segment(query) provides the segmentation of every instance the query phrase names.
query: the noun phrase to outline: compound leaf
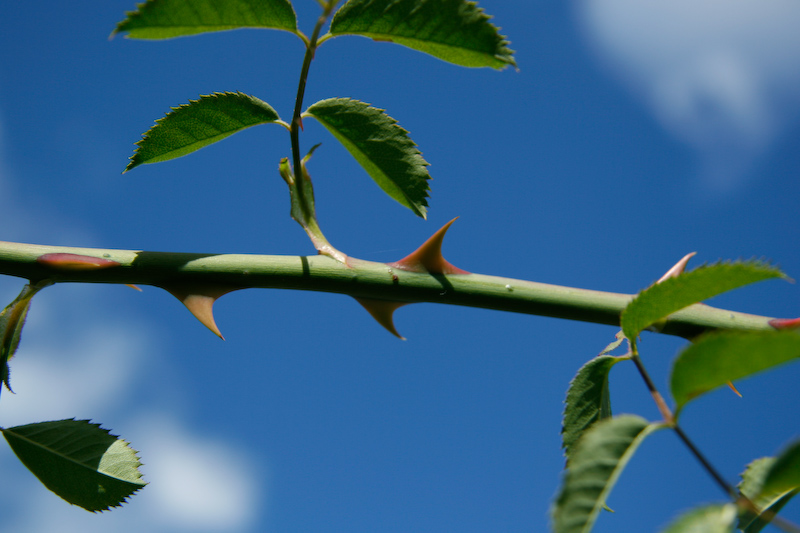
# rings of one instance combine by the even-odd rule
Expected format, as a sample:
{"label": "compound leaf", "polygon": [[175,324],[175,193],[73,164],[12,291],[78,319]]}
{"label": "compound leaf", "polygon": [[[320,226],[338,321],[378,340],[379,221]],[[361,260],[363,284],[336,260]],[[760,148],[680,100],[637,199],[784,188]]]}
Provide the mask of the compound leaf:
{"label": "compound leaf", "polygon": [[570,459],[563,481],[552,510],[553,525],[555,533],[585,533],[591,530],[599,512],[604,507],[607,498],[621,473],[645,437],[662,426],[658,424],[650,424],[643,418],[632,415],[622,415],[600,421],[593,425],[577,443]]}
{"label": "compound leaf", "polygon": [[164,39],[210,32],[244,28],[279,29],[297,33],[297,24],[295,12],[289,0],[149,0],[137,6],[138,10],[126,13],[126,19],[118,23],[111,36],[121,32],[128,32],[128,37],[140,39]]}
{"label": "compound leaf", "polygon": [[176,108],[162,118],[137,142],[137,148],[124,172],[126,172],[139,165],[164,161],[183,156],[223,139],[237,132],[252,126],[279,121],[279,117],[276,111],[268,104],[255,97],[238,92],[227,92],[201,96],[199,100],[192,100],[188,103]]}
{"label": "compound leaf", "polygon": [[598,421],[611,417],[611,410],[609,388],[609,373],[611,369],[620,359],[612,356],[602,355],[589,361],[582,367],[571,381],[566,398],[562,426],[562,445],[569,462],[573,447],[586,430]]}
{"label": "compound leaf", "polygon": [[661,533],[733,533],[737,514],[735,505],[731,504],[724,505],[707,505],[691,510],[680,517],[669,526]]}
{"label": "compound leaf", "polygon": [[424,160],[416,144],[408,137],[408,132],[382,110],[357,100],[346,98],[333,98],[320,101],[309,107],[303,115],[315,117],[333,134],[387,194],[422,218],[426,215],[430,176],[427,170],[428,163]]}
{"label": "compound leaf", "polygon": [[516,66],[512,51],[507,47],[509,43],[489,21],[490,17],[472,1],[460,0],[350,0],[339,9],[331,22],[330,33],[334,35],[359,35],[377,40],[394,42],[458,65],[469,67],[490,67],[501,70],[509,65]]}
{"label": "compound leaf", "polygon": [[66,420],[43,422],[2,429],[3,435],[21,462],[49,489],[68,502],[93,512],[106,510],[121,505],[127,498],[145,485],[138,470],[141,465],[135,452],[126,442],[87,420]]}
{"label": "compound leaf", "polygon": [[689,401],[726,383],[734,381],[791,361],[800,357],[800,334],[790,330],[780,331],[722,331],[712,332],[700,337],[681,352],[673,364],[670,382],[671,390],[676,403],[676,411],[680,411]]}
{"label": "compound leaf", "polygon": [[630,302],[621,315],[622,328],[626,337],[632,341],[645,329],[673,313],[691,305],[736,288],[770,278],[787,277],[778,269],[761,261],[752,260],[748,261],[724,262],[699,267],[693,270],[665,280],[648,288],[640,293]]}

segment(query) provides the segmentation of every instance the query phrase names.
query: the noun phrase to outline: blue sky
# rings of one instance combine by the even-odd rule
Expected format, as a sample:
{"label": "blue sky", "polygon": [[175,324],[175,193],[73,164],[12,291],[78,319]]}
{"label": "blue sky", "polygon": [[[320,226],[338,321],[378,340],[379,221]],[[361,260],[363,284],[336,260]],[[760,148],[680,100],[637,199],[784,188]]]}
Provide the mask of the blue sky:
{"label": "blue sky", "polygon": [[[407,342],[391,337],[347,296],[257,289],[225,295],[214,308],[225,343],[206,330],[170,295],[151,287],[140,293],[118,286],[73,285],[51,287],[36,297],[12,372],[15,395],[2,394],[0,421],[3,426],[70,417],[93,418],[131,441],[142,454],[149,486],[123,509],[97,516],[67,505],[45,489],[1,446],[0,514],[9,531],[283,532],[288,531],[543,531],[561,470],[560,417],[566,386],[577,369],[613,339],[615,328],[505,313],[422,304],[398,310],[395,323]],[[434,176],[428,221],[422,221],[384,195],[325,130],[307,119],[302,146],[323,142],[310,165],[322,229],[335,246],[354,257],[391,262],[408,254],[443,223],[459,215],[444,244],[447,260],[468,271],[630,294],[648,285],[687,252],[699,252],[693,263],[764,256],[800,278],[797,201],[800,196],[800,7],[791,0],[553,1],[480,1],[513,43],[520,72],[462,69],[401,47],[354,37],[332,39],[320,49],[311,71],[306,102],[337,96],[357,98],[387,110],[418,142]],[[57,2],[9,3],[0,22],[0,216],[4,240],[78,246],[217,253],[313,254],[313,248],[289,214],[288,198],[276,164],[289,153],[289,138],[280,126],[253,128],[185,158],[120,174],[140,135],[170,108],[209,92],[241,90],[269,102],[285,118],[290,116],[303,49],[296,37],[277,31],[237,31],[159,42],[106,38],[134,2],[112,0],[68,6]],[[723,389],[695,402],[683,415],[684,427],[730,481],[755,457],[774,454],[797,435],[797,366],[741,382],[742,400]],[[671,434],[651,436],[624,474],[595,531],[654,531],[694,504],[721,500],[721,493]],[[770,316],[799,316],[799,286],[773,280],[718,298],[712,304]],[[659,416],[632,368],[619,364],[612,373],[613,410]],[[647,365],[665,390],[670,361],[684,343],[678,339],[646,334],[641,347]],[[314,0],[295,0],[300,26],[309,33],[319,6]],[[22,287],[19,279],[1,280],[0,295],[9,302]],[[800,522],[796,502],[786,516]]]}

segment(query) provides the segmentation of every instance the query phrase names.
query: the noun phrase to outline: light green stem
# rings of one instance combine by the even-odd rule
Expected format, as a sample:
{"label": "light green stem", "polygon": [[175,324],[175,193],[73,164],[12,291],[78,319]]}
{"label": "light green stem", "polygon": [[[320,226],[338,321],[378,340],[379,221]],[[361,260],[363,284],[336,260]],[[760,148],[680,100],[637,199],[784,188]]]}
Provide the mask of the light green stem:
{"label": "light green stem", "polygon": [[[0,274],[26,278],[32,281],[108,283],[165,286],[183,284],[248,288],[277,288],[339,293],[361,298],[409,302],[427,302],[476,307],[619,326],[619,315],[634,295],[602,292],[478,274],[458,275],[435,275],[402,271],[384,264],[349,258],[347,266],[327,256],[286,256],[223,254],[197,254],[49,246],[4,242],[0,241]],[[767,323],[771,318],[724,310],[698,304],[671,315],[662,329],[662,333],[690,338],[710,329],[764,330],[772,327]],[[121,264],[110,268],[82,270],[56,268],[36,262],[39,256],[54,253],[67,253],[109,259]]]}

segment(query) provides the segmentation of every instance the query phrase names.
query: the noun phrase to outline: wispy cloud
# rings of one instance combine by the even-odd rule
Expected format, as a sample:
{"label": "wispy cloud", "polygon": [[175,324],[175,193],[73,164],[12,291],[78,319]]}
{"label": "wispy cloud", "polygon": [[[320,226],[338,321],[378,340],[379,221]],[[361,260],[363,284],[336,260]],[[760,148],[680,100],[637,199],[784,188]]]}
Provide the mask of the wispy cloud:
{"label": "wispy cloud", "polygon": [[706,184],[717,190],[733,189],[743,180],[751,165],[796,118],[800,102],[800,3],[793,0],[679,0],[644,2],[633,0],[578,0],[576,12],[587,39],[600,60],[614,71],[648,106],[666,130],[695,149],[700,159]]}

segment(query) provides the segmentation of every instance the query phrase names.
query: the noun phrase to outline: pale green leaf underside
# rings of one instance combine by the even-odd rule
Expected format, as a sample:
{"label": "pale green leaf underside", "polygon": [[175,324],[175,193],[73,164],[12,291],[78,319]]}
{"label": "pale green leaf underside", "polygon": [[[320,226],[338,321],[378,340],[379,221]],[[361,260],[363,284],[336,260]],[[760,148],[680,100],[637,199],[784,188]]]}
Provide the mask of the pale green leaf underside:
{"label": "pale green leaf underside", "polygon": [[597,517],[619,476],[645,437],[663,426],[648,423],[645,419],[632,415],[623,415],[596,422],[577,443],[573,452],[558,495],[552,510],[553,525],[555,533],[585,533],[590,531]]}
{"label": "pale green leaf underside", "polygon": [[507,47],[508,41],[498,32],[498,28],[489,22],[490,18],[474,2],[462,0],[350,0],[339,9],[331,22],[330,33],[334,35],[359,35],[374,39],[394,42],[458,65],[469,67],[489,67],[501,69],[509,65],[516,66],[512,51]]}
{"label": "pale green leaf underside", "polygon": [[427,170],[428,163],[424,160],[416,145],[410,138],[407,132],[382,110],[360,101],[347,98],[333,98],[320,101],[309,107],[303,115],[315,117],[335,136],[375,181],[387,194],[422,218],[426,215],[430,176]]}
{"label": "pale green leaf underside", "polygon": [[691,400],[726,383],[738,380],[791,361],[800,357],[800,333],[785,331],[755,331],[751,332],[725,331],[713,332],[700,337],[680,353],[673,365],[670,386],[678,411]]}
{"label": "pale green leaf underside", "polygon": [[730,290],[763,280],[785,276],[780,270],[763,262],[751,261],[726,262],[702,266],[673,278],[669,278],[643,291],[632,300],[621,315],[621,324],[626,337],[633,340],[646,328],[674,313],[684,308]]}
{"label": "pale green leaf underside", "polygon": [[571,382],[566,396],[562,427],[562,443],[565,454],[569,461],[573,447],[586,430],[600,420],[611,417],[611,411],[609,389],[609,371],[620,360],[616,357],[603,355],[589,361],[580,369]]}
{"label": "pale green leaf underside", "polygon": [[118,23],[112,34],[128,31],[128,37],[140,39],[164,39],[210,32],[244,28],[279,29],[297,33],[296,15],[289,0],[149,0],[138,5],[136,11],[126,13],[126,19]]}
{"label": "pale green leaf underside", "polygon": [[145,485],[138,470],[140,463],[136,454],[126,443],[99,426],[84,420],[67,419],[58,421],[43,422],[3,429],[3,434],[13,451],[27,468],[49,489],[70,503],[91,511],[102,511],[122,504],[130,496]]}
{"label": "pale green leaf underside", "polygon": [[[758,515],[745,511],[740,512],[738,527],[746,533],[759,533],[770,521],[768,514],[779,512],[798,492],[797,485],[793,488],[793,484],[797,483],[797,479],[788,485],[781,484],[765,487],[765,482],[769,474],[778,477],[782,474],[783,465],[779,465],[773,470],[777,459],[772,456],[753,460],[741,476],[742,480],[738,487],[741,493],[750,499],[763,513]],[[798,453],[798,446],[795,442],[782,456],[789,457]],[[788,475],[798,476],[796,462],[793,469],[789,468]]]}
{"label": "pale green leaf underside", "polygon": [[664,530],[661,533],[729,533],[733,531],[735,526],[737,513],[735,504],[726,504],[724,505],[709,505],[697,508],[684,514]]}
{"label": "pale green leaf underside", "polygon": [[124,172],[126,172],[139,165],[164,161],[183,156],[223,139],[232,134],[255,125],[276,122],[279,118],[277,112],[268,104],[255,97],[238,92],[226,92],[207,95],[176,108],[162,118],[137,142],[137,148]]}

